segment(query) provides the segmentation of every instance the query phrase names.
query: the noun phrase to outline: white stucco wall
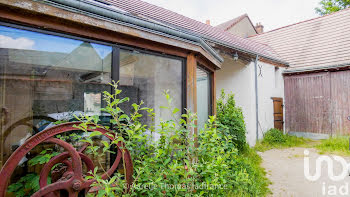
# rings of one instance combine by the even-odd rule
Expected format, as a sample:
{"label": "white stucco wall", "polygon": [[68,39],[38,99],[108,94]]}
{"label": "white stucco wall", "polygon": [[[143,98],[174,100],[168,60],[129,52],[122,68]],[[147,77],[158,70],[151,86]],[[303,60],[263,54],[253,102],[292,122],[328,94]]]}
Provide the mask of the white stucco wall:
{"label": "white stucco wall", "polygon": [[254,145],[256,137],[255,122],[255,115],[254,78],[254,66],[252,63],[247,65],[239,61],[234,61],[230,58],[225,57],[225,59],[221,69],[217,71],[216,76],[217,98],[219,98],[222,89],[224,89],[226,93],[234,92],[236,103],[237,105],[242,108],[245,119],[247,131],[247,140],[249,144]]}
{"label": "white stucco wall", "polygon": [[[222,89],[226,92],[234,92],[237,105],[242,108],[245,119],[247,131],[247,141],[252,147],[256,142],[256,108],[255,95],[254,62],[244,63],[241,61],[233,61],[231,57],[224,56],[225,61],[224,62],[221,69],[217,71],[216,76],[217,98],[219,97]],[[284,98],[284,89],[282,73],[282,68],[275,70],[275,66],[261,62],[258,62],[258,85],[259,107],[259,138],[262,138],[262,133],[267,131],[269,129],[274,127],[273,110],[273,102],[271,97],[279,97]],[[259,77],[260,71],[259,65],[261,68],[261,74]]]}
{"label": "white stucco wall", "polygon": [[283,68],[276,69],[276,67],[270,64],[259,62],[257,67],[258,79],[258,84],[259,118],[259,138],[261,138],[263,133],[270,129],[270,128],[274,128],[273,103],[272,97],[279,97],[284,99],[284,82],[282,74]]}

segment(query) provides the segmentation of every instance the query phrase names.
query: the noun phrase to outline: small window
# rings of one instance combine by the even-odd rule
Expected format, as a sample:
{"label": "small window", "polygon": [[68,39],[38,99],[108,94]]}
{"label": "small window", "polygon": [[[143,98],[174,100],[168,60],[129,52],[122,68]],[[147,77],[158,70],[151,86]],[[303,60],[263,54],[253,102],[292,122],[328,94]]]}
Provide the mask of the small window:
{"label": "small window", "polygon": [[279,81],[280,75],[280,71],[279,67],[275,67],[274,78],[275,88],[279,88],[280,87],[280,83],[279,85],[280,81]]}

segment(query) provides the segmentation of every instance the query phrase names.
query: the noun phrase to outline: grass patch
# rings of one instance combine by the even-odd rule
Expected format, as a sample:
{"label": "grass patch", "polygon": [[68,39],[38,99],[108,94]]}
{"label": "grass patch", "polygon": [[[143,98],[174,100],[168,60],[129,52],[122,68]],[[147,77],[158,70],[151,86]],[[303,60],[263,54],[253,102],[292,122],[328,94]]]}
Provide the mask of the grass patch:
{"label": "grass patch", "polygon": [[264,134],[264,138],[262,140],[258,141],[254,148],[256,150],[262,152],[272,149],[278,149],[294,147],[303,146],[308,146],[307,142],[308,143],[313,141],[312,140],[301,137],[299,137],[283,134],[283,132],[277,129],[271,129]]}
{"label": "grass patch", "polygon": [[335,154],[343,156],[350,156],[349,143],[349,136],[336,136],[338,137],[333,137],[328,139],[322,140],[321,139],[320,143],[314,146],[319,152],[321,154]]}
{"label": "grass patch", "polygon": [[316,148],[319,152],[319,154],[334,154],[342,156],[350,156],[349,143],[349,136],[338,136],[323,140],[317,140],[317,141],[301,137],[299,137],[283,134],[283,132],[279,130],[275,129],[271,129],[265,133],[264,138],[256,143],[254,150],[262,152],[272,149],[280,149],[294,147]]}
{"label": "grass patch", "polygon": [[247,144],[244,149],[240,154],[237,160],[237,164],[248,173],[248,177],[245,178],[250,181],[244,183],[246,184],[240,184],[239,186],[243,190],[238,190],[234,192],[228,194],[229,197],[233,197],[258,196],[266,196],[271,193],[270,189],[267,187],[271,184],[270,179],[266,178],[266,173],[265,168],[261,167],[262,159],[257,153],[254,149],[250,148]]}

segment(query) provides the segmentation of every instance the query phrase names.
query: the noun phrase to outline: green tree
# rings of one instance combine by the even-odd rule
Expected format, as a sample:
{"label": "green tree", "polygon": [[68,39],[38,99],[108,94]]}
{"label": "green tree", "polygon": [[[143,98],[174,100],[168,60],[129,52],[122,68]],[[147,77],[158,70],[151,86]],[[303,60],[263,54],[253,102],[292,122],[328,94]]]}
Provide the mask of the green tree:
{"label": "green tree", "polygon": [[350,0],[321,0],[320,5],[320,7],[315,8],[317,14],[324,15],[339,11],[340,10],[350,7]]}

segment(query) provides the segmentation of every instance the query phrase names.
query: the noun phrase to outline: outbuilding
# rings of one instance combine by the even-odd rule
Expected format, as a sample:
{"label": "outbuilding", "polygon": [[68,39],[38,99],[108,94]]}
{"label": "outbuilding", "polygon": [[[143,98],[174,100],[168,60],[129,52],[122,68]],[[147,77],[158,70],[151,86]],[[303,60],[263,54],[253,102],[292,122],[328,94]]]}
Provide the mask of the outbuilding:
{"label": "outbuilding", "polygon": [[350,47],[350,9],[346,9],[334,13],[283,27],[265,33],[250,37],[249,39],[264,43],[270,46],[284,59],[290,63],[290,69],[284,71],[285,96],[286,132],[300,136],[316,138],[326,138],[330,136],[343,135],[348,135],[350,131],[350,55],[349,51]]}

